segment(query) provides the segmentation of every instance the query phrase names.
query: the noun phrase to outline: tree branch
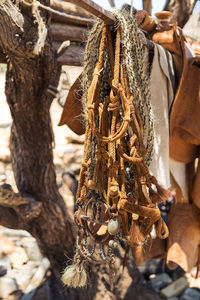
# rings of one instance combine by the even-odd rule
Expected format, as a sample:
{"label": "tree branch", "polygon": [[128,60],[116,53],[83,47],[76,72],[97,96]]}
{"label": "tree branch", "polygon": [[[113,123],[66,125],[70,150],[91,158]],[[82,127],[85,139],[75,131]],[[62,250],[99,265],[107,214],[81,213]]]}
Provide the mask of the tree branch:
{"label": "tree branch", "polygon": [[7,62],[6,55],[1,52],[0,53],[0,63],[5,63],[6,65]]}
{"label": "tree branch", "polygon": [[167,10],[172,12],[173,14],[173,20],[171,20],[175,23],[176,21],[182,29],[189,19],[197,2],[197,0],[167,0],[163,10]]}
{"label": "tree branch", "polygon": [[1,206],[14,209],[19,215],[25,223],[32,221],[34,219],[40,215],[41,211],[42,203],[37,201],[31,196],[27,195],[23,197],[13,191],[10,185],[6,184],[5,184],[1,186],[0,187],[0,206]]}
{"label": "tree branch", "polygon": [[115,3],[114,0],[108,0],[111,7],[114,8],[115,7]]}
{"label": "tree branch", "polygon": [[[81,66],[83,62],[84,54],[84,49],[85,49],[84,45],[80,44],[71,44],[71,45],[64,49],[64,51],[58,56],[57,61],[58,64],[64,65]],[[61,44],[58,42],[53,42],[53,46],[55,50],[59,49],[59,48]]]}
{"label": "tree branch", "polygon": [[75,5],[71,3],[60,2],[55,0],[51,0],[50,4],[51,8],[52,8],[59,12],[68,14],[66,16],[62,15],[59,15],[55,13],[52,13],[52,21],[54,22],[58,22],[70,24],[75,24],[79,26],[92,26],[94,23],[94,17],[86,11]]}
{"label": "tree branch", "polygon": [[[33,54],[34,46],[38,40],[38,24],[34,23],[35,18],[32,13],[31,7],[22,4],[18,7],[10,0],[2,0],[0,3],[0,51],[6,54],[8,58],[6,77],[6,88],[5,88],[7,100],[13,121],[11,130],[10,145],[12,165],[19,194],[14,193],[13,190],[1,188],[0,207],[0,224],[8,227],[25,229],[29,232],[36,238],[43,253],[50,259],[52,267],[60,271],[63,269],[65,262],[65,255],[72,256],[74,247],[74,234],[70,218],[67,212],[65,203],[58,191],[54,166],[52,149],[53,145],[53,134],[49,109],[53,98],[48,92],[48,85],[57,85],[61,67],[56,62],[56,58],[55,51],[52,47],[52,40],[48,31],[44,46],[38,56]],[[42,9],[38,9],[44,24],[48,30],[49,23],[49,13]],[[49,6],[49,0],[41,0],[40,2],[45,5]]]}
{"label": "tree branch", "polygon": [[112,14],[112,13],[106,10],[91,0],[63,0],[66,2],[71,2],[86,10],[97,17],[102,19],[106,24],[111,25],[115,22],[115,18]]}
{"label": "tree branch", "polygon": [[151,0],[143,0],[143,9],[146,10],[151,16],[151,11],[152,7]]}
{"label": "tree branch", "polygon": [[0,224],[3,226],[13,229],[24,229],[23,224],[21,221],[21,220],[14,209],[6,207],[0,206]]}
{"label": "tree branch", "polygon": [[87,11],[88,10],[83,9],[79,6],[78,6],[73,3],[69,3],[72,1],[67,2],[61,1],[61,2],[57,0],[50,0],[50,5],[52,8],[62,12],[65,12],[73,16],[77,16],[90,19],[95,17]]}
{"label": "tree branch", "polygon": [[[13,4],[11,0],[4,0],[0,2],[0,26],[1,30],[0,49],[2,49],[4,53],[9,54],[13,53],[15,56],[22,57],[26,55],[30,56],[27,50],[26,45],[23,38],[24,38],[26,33],[24,31],[24,23],[25,21],[23,16],[17,6]],[[32,40],[33,37],[31,35],[33,32],[33,30],[31,30],[31,34],[29,32],[28,36],[27,36],[28,40]]]}
{"label": "tree branch", "polygon": [[63,42],[61,41],[69,40],[75,42],[82,42],[86,41],[88,30],[86,27],[82,27],[74,25],[69,25],[62,23],[52,23],[50,26],[51,32],[53,39],[53,41],[58,41]]}

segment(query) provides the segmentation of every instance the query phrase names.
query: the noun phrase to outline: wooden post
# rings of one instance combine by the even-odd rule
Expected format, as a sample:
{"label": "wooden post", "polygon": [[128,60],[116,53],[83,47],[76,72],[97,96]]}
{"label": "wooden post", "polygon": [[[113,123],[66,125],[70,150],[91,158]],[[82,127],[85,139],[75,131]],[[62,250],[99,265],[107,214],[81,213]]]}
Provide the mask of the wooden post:
{"label": "wooden post", "polygon": [[143,0],[143,9],[146,10],[151,16],[151,11],[152,7],[151,0]]}
{"label": "wooden post", "polygon": [[82,8],[83,8],[97,17],[102,19],[105,23],[109,25],[113,25],[113,24],[115,20],[114,16],[108,11],[102,8],[102,7],[90,0],[63,0],[66,2],[70,2],[77,5],[78,6]]}
{"label": "wooden post", "polygon": [[114,0],[108,0],[110,4],[111,7],[115,7],[115,3]]}
{"label": "wooden post", "polygon": [[[64,1],[73,3],[82,8],[83,8],[97,17],[102,19],[106,24],[110,25],[114,25],[115,19],[115,18],[112,14],[112,13],[104,9],[100,6],[95,3],[91,0],[62,0]],[[146,38],[146,43],[144,43],[144,46],[150,48],[148,49],[153,49],[154,47],[154,43],[151,41],[147,39]]]}

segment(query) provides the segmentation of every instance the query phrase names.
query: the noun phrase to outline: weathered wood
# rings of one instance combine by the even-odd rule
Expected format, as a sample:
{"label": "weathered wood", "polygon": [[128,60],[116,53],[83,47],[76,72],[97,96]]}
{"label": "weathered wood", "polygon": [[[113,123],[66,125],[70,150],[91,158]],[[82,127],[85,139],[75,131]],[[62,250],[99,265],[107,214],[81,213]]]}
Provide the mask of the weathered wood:
{"label": "weathered wood", "polygon": [[[84,45],[76,44],[71,44],[70,46],[66,48],[62,54],[58,57],[57,62],[62,65],[81,66],[83,62],[84,53],[84,49],[85,49]],[[59,48],[61,44],[57,42],[53,42],[53,46],[55,50],[59,49]]]}
{"label": "weathered wood", "polygon": [[84,10],[78,7],[73,4],[69,3],[61,2],[55,0],[51,0],[51,8],[52,8],[57,11],[63,13],[65,13],[65,15],[61,15],[54,13],[52,13],[52,21],[54,22],[58,22],[70,24],[75,24],[81,26],[92,26],[94,23],[94,17],[88,13]]}
{"label": "weathered wood", "polygon": [[108,11],[102,8],[102,7],[90,0],[63,0],[66,2],[71,2],[82,8],[83,8],[97,17],[102,19],[105,23],[109,25],[113,25],[114,21],[115,21],[115,17]]}
{"label": "weathered wood", "polygon": [[52,13],[52,20],[53,22],[57,22],[69,24],[74,24],[80,26],[90,27],[94,24],[94,20],[92,19],[83,18],[75,16],[65,15],[59,15],[55,13]]}
{"label": "weathered wood", "polygon": [[71,1],[67,2],[55,0],[50,0],[50,4],[51,8],[52,8],[59,11],[68,13],[68,14],[85,18],[93,18],[95,17],[86,10],[74,4],[76,2]]}
{"label": "weathered wood", "polygon": [[146,10],[151,16],[151,11],[152,7],[151,0],[143,0],[143,9]]}
{"label": "weathered wood", "polygon": [[28,221],[27,220],[31,221],[39,216],[41,212],[41,208],[42,206],[41,202],[36,201],[33,197],[27,194],[22,197],[22,196],[18,194],[13,192],[12,188],[8,185],[4,184],[5,185],[0,186],[0,206],[1,206],[14,209],[20,216],[22,220]]}
{"label": "weathered wood", "polygon": [[[48,257],[53,268],[58,271],[62,270],[65,264],[65,254],[72,255],[73,251],[74,241],[70,218],[66,210],[65,204],[58,191],[53,161],[52,145],[53,137],[49,111],[52,99],[52,96],[47,92],[48,86],[58,81],[60,68],[55,65],[55,56],[52,50],[49,37],[47,38],[45,46],[40,56],[34,55],[33,50],[35,42],[38,37],[38,27],[34,25],[34,19],[30,10],[24,12],[23,8],[19,10],[17,6],[10,0],[0,2],[0,50],[4,50],[9,59],[8,64],[6,78],[6,94],[13,121],[10,141],[11,159],[17,187],[21,198],[18,197],[12,198],[17,204],[19,200],[24,201],[24,195],[28,195],[29,198],[24,205],[12,205],[12,208],[5,206],[5,198],[2,197],[2,205],[0,202],[0,224],[10,227],[24,229],[30,232],[37,240],[43,253]],[[41,208],[33,219],[30,212],[34,205]],[[47,12],[42,18],[46,23],[49,22]],[[48,4],[48,1],[43,1],[43,4]],[[10,226],[9,224],[8,215],[10,219]]]}
{"label": "weathered wood", "polygon": [[175,23],[176,21],[178,25],[179,25],[182,29],[189,19],[198,0],[167,0],[165,6],[164,5],[164,10],[167,10],[172,12],[173,14],[173,20],[171,20]]}
{"label": "weathered wood", "polygon": [[110,5],[113,9],[115,7],[115,3],[114,0],[109,0]]}
{"label": "weathered wood", "polygon": [[7,63],[7,60],[5,55],[1,52],[0,53],[0,63]]}
{"label": "weathered wood", "polygon": [[29,201],[25,198],[22,197],[18,194],[13,192],[10,186],[8,185],[2,185],[4,186],[0,186],[0,205],[7,207],[19,207],[21,205],[27,205]]}
{"label": "weathered wood", "polygon": [[[79,42],[83,42],[86,41],[87,37],[87,30],[83,28],[79,28],[75,26],[69,25],[65,28],[65,24],[54,23],[51,25],[52,33],[54,41],[62,41],[67,40]],[[103,20],[107,24],[113,25],[115,19],[113,15],[108,11],[102,8],[91,0],[74,0],[73,3],[77,4],[75,5],[80,5],[80,7],[87,9],[92,13]],[[154,43],[146,38],[146,42],[144,42],[144,47],[146,47],[150,49],[150,50],[154,48]],[[65,0],[64,1],[70,2],[73,0]]]}
{"label": "weathered wood", "polygon": [[50,27],[52,35],[54,41],[58,41],[63,42],[61,41],[69,40],[73,42],[85,42],[87,39],[88,28],[72,25],[67,25],[63,23],[51,23]]}

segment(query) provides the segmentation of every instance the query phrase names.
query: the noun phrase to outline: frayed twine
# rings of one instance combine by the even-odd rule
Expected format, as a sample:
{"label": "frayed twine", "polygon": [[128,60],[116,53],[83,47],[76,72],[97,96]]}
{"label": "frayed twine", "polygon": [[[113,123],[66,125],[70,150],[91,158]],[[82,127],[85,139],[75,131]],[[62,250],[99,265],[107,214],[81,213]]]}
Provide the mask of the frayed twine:
{"label": "frayed twine", "polygon": [[87,275],[85,270],[82,264],[81,265],[77,263],[66,267],[61,278],[62,282],[67,286],[72,288],[83,287],[86,285],[87,281]]}
{"label": "frayed twine", "polygon": [[156,191],[152,188],[150,186],[149,191],[149,195],[151,200],[154,204],[158,204],[163,202],[166,201],[169,197],[169,191],[165,189],[157,183],[155,183]]}
{"label": "frayed twine", "polygon": [[36,1],[38,0],[33,0],[32,5],[32,11],[33,15],[35,18],[38,24],[38,39],[35,45],[33,50],[33,54],[38,55],[40,55],[39,54],[44,46],[46,40],[47,34],[47,29],[43,20],[40,14],[38,7],[40,6],[40,2]]}
{"label": "frayed twine", "polygon": [[43,47],[44,47],[47,35],[47,28],[41,16],[38,8],[41,7],[42,7],[42,5],[39,1],[35,0],[32,0],[32,3],[29,3],[24,0],[21,1],[28,6],[32,6],[32,13],[36,20],[35,19],[35,23],[38,23],[38,39],[34,47],[33,52],[34,55],[38,55],[40,54]]}

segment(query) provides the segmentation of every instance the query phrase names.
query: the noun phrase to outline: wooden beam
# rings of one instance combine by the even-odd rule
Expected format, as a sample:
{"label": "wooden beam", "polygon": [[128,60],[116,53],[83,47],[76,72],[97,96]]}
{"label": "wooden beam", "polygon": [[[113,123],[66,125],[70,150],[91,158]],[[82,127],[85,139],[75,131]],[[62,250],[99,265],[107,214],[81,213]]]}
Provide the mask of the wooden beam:
{"label": "wooden beam", "polygon": [[91,0],[64,0],[65,2],[69,2],[73,3],[82,8],[83,8],[97,17],[102,19],[105,23],[109,25],[113,25],[115,20],[115,17],[108,11],[102,8],[102,7],[95,3]]}
{"label": "wooden beam", "polygon": [[0,54],[0,63],[5,63],[6,65],[7,61],[5,54],[4,55],[1,51]]}
{"label": "wooden beam", "polygon": [[83,27],[72,25],[61,23],[51,23],[50,26],[51,33],[53,38],[53,41],[57,41],[62,42],[66,40],[69,40],[73,42],[85,42],[87,39],[88,33],[88,29],[85,27]]}
{"label": "wooden beam", "polygon": [[145,0],[141,1],[143,2],[143,9],[145,10],[151,15],[152,6],[151,1],[152,0]]}
{"label": "wooden beam", "polygon": [[[58,63],[62,65],[81,66],[82,66],[84,56],[84,52],[85,48],[84,45],[76,44],[71,44],[70,46],[66,48],[62,55],[57,58],[57,63]],[[61,43],[57,42],[53,42],[53,47],[56,51],[60,47]]]}
{"label": "wooden beam", "polygon": [[50,7],[55,10],[62,14],[53,13],[52,11],[52,21],[54,21],[69,24],[75,24],[81,26],[85,26],[85,27],[93,25],[95,20],[93,15],[81,8],[72,3],[62,2],[55,0],[51,0],[50,3]]}
{"label": "wooden beam", "polygon": [[[91,0],[64,0],[62,1],[73,3],[82,8],[83,8],[97,17],[102,19],[106,24],[110,25],[114,25],[115,19],[115,18],[112,13],[104,9],[100,6],[95,3]],[[144,46],[150,49],[150,50],[154,48],[154,43],[151,41],[147,39],[146,38],[146,43],[144,43]],[[69,37],[68,39],[70,39]]]}
{"label": "wooden beam", "polygon": [[91,27],[93,24],[94,26],[94,19],[84,18],[67,14],[60,15],[55,13],[52,13],[52,17],[51,18],[52,22],[56,22],[70,24],[74,24],[78,26]]}
{"label": "wooden beam", "polygon": [[62,12],[66,12],[66,13],[71,15],[76,16],[87,18],[91,18],[94,17],[94,16],[84,9],[78,6],[73,3],[61,1],[55,0],[50,0],[50,7],[54,9]]}
{"label": "wooden beam", "polygon": [[115,3],[114,0],[108,0],[111,7],[114,8],[115,7]]}

